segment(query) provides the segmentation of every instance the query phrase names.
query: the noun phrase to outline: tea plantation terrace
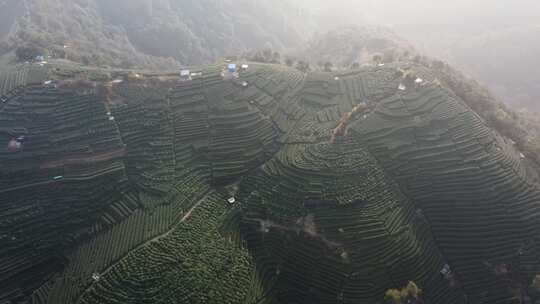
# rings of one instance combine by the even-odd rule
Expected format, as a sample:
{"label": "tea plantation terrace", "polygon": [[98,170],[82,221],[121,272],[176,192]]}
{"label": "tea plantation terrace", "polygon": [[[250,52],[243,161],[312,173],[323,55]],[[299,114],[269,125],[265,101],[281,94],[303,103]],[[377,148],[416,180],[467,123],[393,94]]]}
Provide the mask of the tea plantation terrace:
{"label": "tea plantation terrace", "polygon": [[233,72],[227,63],[163,73],[98,69],[53,62],[45,66],[24,66],[0,73],[0,167],[0,303],[70,304],[75,303],[299,303],[383,303],[387,289],[400,289],[413,280],[423,291],[417,300],[427,303],[514,303],[532,295],[527,288],[539,272],[540,190],[512,143],[492,129],[451,90],[441,85],[430,69],[410,63],[389,64],[342,72],[302,72],[285,66],[238,62]]}

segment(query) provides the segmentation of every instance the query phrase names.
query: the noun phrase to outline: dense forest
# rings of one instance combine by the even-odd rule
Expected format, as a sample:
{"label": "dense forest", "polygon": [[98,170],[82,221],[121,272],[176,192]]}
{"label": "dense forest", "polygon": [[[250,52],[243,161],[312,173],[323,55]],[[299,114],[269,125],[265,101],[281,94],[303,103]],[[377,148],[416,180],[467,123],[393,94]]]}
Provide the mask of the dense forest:
{"label": "dense forest", "polygon": [[2,43],[0,51],[7,52],[21,46],[32,46],[54,56],[94,65],[105,65],[129,67],[139,66],[156,68],[169,66],[174,63],[195,64],[214,61],[218,57],[251,49],[259,49],[266,47],[281,49],[298,46],[304,41],[306,24],[300,27],[302,18],[292,18],[302,14],[302,10],[288,10],[286,1],[213,1],[207,0],[192,2],[161,0],[157,1],[144,0],[111,2],[99,0],[83,1],[51,0],[35,0],[19,1],[7,0],[0,3],[0,12],[6,13],[0,34]]}

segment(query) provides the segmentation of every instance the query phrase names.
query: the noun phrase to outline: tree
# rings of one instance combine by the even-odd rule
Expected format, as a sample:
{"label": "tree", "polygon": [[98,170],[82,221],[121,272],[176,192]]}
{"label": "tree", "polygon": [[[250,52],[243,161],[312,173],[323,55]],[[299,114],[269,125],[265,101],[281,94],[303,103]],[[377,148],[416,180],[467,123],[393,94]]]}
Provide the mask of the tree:
{"label": "tree", "polygon": [[309,71],[310,70],[310,66],[308,62],[303,61],[299,61],[296,66],[296,68],[300,71],[304,72],[304,73]]}
{"label": "tree", "polygon": [[439,71],[444,69],[445,65],[446,64],[442,61],[438,60],[434,60],[432,63],[432,67],[437,70],[439,70]]}
{"label": "tree", "polygon": [[390,63],[394,61],[395,61],[395,55],[393,50],[388,50],[384,52],[382,60],[385,63]]}
{"label": "tree", "polygon": [[266,60],[264,56],[263,52],[259,51],[255,53],[255,55],[250,59],[253,61],[257,62],[266,63]]}
{"label": "tree", "polygon": [[333,64],[330,62],[326,62],[324,65],[324,71],[329,72],[333,71],[332,70]]}
{"label": "tree", "polygon": [[401,304],[401,293],[399,290],[395,289],[390,289],[385,293],[384,302],[388,304]]}
{"label": "tree", "polygon": [[408,57],[409,59],[410,53],[410,52],[406,50],[406,51],[403,52],[403,58],[407,59]]}
{"label": "tree", "polygon": [[9,52],[10,48],[10,46],[8,42],[6,41],[0,41],[0,54],[3,54]]}
{"label": "tree", "polygon": [[373,62],[378,63],[382,62],[382,56],[379,54],[377,54],[373,56]]}
{"label": "tree", "polygon": [[263,57],[264,57],[266,62],[271,62],[273,57],[273,53],[271,49],[267,48],[269,49],[264,49],[263,52]]}
{"label": "tree", "polygon": [[359,69],[360,67],[360,63],[356,62],[354,62],[351,66],[352,69]]}
{"label": "tree", "polygon": [[294,60],[291,58],[286,58],[285,63],[287,66],[292,67],[294,64]]}
{"label": "tree", "polygon": [[32,60],[36,58],[36,56],[43,55],[43,49],[40,48],[36,46],[30,45],[26,45],[24,46],[20,46],[16,49],[15,53],[17,58],[17,61],[21,62],[24,61],[28,61]]}
{"label": "tree", "polygon": [[281,54],[279,52],[275,51],[274,53],[273,51],[272,62],[273,63],[280,63],[281,61]]}
{"label": "tree", "polygon": [[390,289],[386,291],[384,298],[384,303],[389,304],[397,304],[408,303],[408,300],[414,299],[418,300],[422,291],[413,281],[409,281],[407,285],[403,288],[399,289]]}

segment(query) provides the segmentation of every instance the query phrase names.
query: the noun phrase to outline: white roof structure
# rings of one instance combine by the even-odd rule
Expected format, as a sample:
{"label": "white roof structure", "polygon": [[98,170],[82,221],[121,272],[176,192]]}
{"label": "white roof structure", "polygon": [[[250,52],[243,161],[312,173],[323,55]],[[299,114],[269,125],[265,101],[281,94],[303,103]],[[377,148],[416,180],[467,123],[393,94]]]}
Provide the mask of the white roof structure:
{"label": "white roof structure", "polygon": [[237,67],[237,65],[233,63],[228,64],[228,67],[227,67],[229,71],[236,71]]}
{"label": "white roof structure", "polygon": [[248,86],[248,82],[244,81],[242,84],[243,87],[247,87]]}
{"label": "white roof structure", "polygon": [[249,65],[247,64],[242,64],[241,67],[243,69],[248,69],[249,67]]}
{"label": "white roof structure", "polygon": [[445,264],[441,270],[440,273],[444,276],[445,276],[451,272],[450,266],[447,264]]}
{"label": "white roof structure", "polygon": [[398,87],[399,90],[404,91],[406,90],[406,86],[404,84],[400,83]]}
{"label": "white roof structure", "polygon": [[190,76],[190,70],[184,69],[186,70],[181,70],[180,73],[181,76]]}
{"label": "white roof structure", "polygon": [[121,79],[116,79],[111,82],[114,84],[122,83],[124,81]]}
{"label": "white roof structure", "polygon": [[340,79],[337,75],[336,77],[335,75],[334,80],[338,81]]}
{"label": "white roof structure", "polygon": [[93,273],[92,275],[92,279],[95,281],[97,281],[101,278],[100,274],[96,273]]}
{"label": "white roof structure", "polygon": [[420,84],[423,83],[423,79],[421,78],[417,78],[415,81],[416,84]]}
{"label": "white roof structure", "polygon": [[114,121],[115,120],[114,116],[110,116],[109,119],[110,121]]}
{"label": "white roof structure", "polygon": [[380,63],[376,66],[381,67],[385,66],[385,64],[384,63]]}
{"label": "white roof structure", "polygon": [[44,85],[48,85],[52,83],[52,80],[47,80],[49,81],[46,81],[45,80]]}
{"label": "white roof structure", "polygon": [[234,204],[236,201],[235,197],[231,197],[227,200],[229,204]]}
{"label": "white roof structure", "polygon": [[520,157],[521,159],[525,159],[527,157],[522,153],[520,153]]}

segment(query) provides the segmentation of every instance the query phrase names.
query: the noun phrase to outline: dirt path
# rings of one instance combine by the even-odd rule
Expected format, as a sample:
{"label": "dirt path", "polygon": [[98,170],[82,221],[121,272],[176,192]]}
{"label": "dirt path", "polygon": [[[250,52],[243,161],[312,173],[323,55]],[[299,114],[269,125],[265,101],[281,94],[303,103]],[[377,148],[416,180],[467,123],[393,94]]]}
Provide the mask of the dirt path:
{"label": "dirt path", "polygon": [[54,161],[50,161],[40,165],[40,169],[49,169],[66,166],[67,165],[81,165],[93,163],[106,161],[125,156],[127,152],[125,148],[89,155],[72,156],[63,158],[64,159]]}
{"label": "dirt path", "polygon": [[[176,229],[177,225],[182,223],[188,220],[195,209],[197,208],[210,196],[211,192],[207,192],[204,196],[193,205],[189,210],[178,222],[174,224],[172,228],[165,232],[150,239],[130,250],[123,256],[109,266],[99,274],[101,278],[109,272],[121,261],[125,258],[132,252],[134,252],[154,242],[156,242],[167,237]],[[80,299],[89,291],[96,282],[93,282],[80,294],[75,303],[79,303]]]}
{"label": "dirt path", "polygon": [[118,171],[119,170],[123,170],[123,167],[113,168],[112,170],[108,170],[102,171],[98,174],[94,174],[89,176],[67,177],[63,178],[60,180],[47,180],[24,185],[16,186],[10,188],[0,189],[0,194],[8,193],[10,192],[23,190],[29,188],[52,184],[59,184],[72,181],[86,181],[91,180],[101,175],[105,172],[107,174]]}
{"label": "dirt path", "polygon": [[[160,240],[166,237],[172,233],[175,229],[177,225],[186,221],[190,217],[194,210],[200,206],[208,197],[210,193],[208,193],[195,204],[180,220],[180,221],[175,224],[171,229],[167,231],[163,234],[157,236],[143,243],[132,250],[130,251],[133,251],[141,248],[153,242],[159,241]],[[112,267],[111,265],[109,268]]]}

